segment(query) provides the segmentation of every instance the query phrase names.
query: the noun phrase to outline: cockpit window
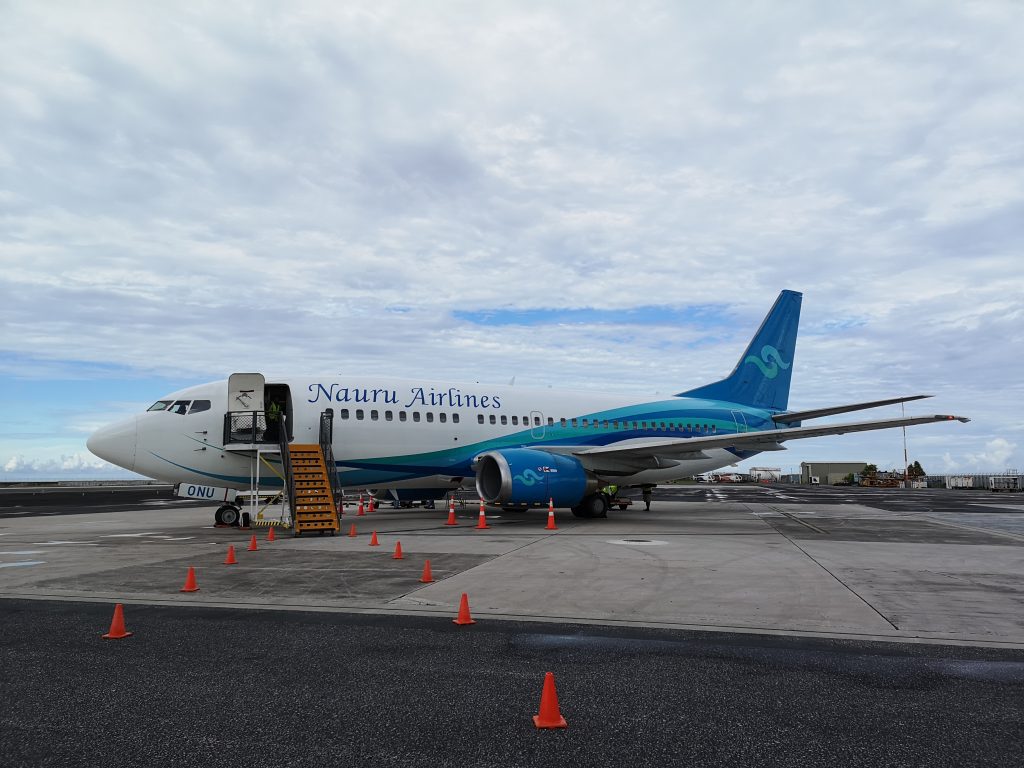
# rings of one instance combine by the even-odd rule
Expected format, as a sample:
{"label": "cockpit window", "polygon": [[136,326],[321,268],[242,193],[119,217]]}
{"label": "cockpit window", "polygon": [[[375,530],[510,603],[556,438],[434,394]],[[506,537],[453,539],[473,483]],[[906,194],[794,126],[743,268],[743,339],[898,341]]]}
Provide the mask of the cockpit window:
{"label": "cockpit window", "polygon": [[196,400],[192,402],[189,412],[190,414],[208,410],[211,408],[211,401],[207,400]]}
{"label": "cockpit window", "polygon": [[190,401],[184,400],[180,400],[174,402],[170,409],[171,412],[178,414],[183,414],[187,413]]}
{"label": "cockpit window", "polygon": [[151,411],[163,411],[167,409],[171,405],[172,401],[168,400],[162,400],[155,403],[146,410]]}

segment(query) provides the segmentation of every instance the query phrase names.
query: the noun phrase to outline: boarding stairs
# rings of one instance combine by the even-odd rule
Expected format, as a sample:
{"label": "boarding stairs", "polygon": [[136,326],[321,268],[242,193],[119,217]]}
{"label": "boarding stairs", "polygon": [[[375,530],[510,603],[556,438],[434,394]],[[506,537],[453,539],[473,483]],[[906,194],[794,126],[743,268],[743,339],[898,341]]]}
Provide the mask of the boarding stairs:
{"label": "boarding stairs", "polygon": [[337,506],[322,448],[317,444],[290,444],[287,449],[288,458],[286,472],[288,480],[295,536],[307,531],[330,532],[333,536],[340,528]]}
{"label": "boarding stairs", "polygon": [[[260,482],[259,466],[261,461],[267,465],[283,485],[293,532],[297,536],[307,531],[327,532],[334,536],[340,529],[339,513],[342,495],[332,450],[333,424],[333,409],[327,409],[320,416],[319,443],[302,444],[289,442],[285,415],[281,414],[275,429],[266,430],[267,421],[265,412],[233,412],[225,415],[225,450],[249,455],[252,461],[251,492],[258,495]],[[274,454],[280,457],[280,473],[264,458],[264,454]]]}

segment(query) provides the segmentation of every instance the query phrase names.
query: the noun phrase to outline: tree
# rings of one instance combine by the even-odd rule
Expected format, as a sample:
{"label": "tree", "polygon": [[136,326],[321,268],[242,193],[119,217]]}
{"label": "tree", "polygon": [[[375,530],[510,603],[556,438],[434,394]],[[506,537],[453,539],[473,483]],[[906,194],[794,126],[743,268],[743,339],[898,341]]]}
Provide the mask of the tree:
{"label": "tree", "polygon": [[861,474],[867,476],[872,476],[878,473],[878,468],[876,464],[866,464]]}
{"label": "tree", "polygon": [[924,477],[926,473],[920,463],[920,462],[915,460],[908,468],[907,472],[909,477],[916,478]]}

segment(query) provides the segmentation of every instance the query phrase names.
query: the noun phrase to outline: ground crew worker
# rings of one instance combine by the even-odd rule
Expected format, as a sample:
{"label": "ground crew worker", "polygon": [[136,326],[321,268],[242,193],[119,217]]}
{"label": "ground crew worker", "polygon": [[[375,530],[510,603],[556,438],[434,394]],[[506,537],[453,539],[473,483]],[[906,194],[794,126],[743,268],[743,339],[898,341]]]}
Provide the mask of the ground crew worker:
{"label": "ground crew worker", "polygon": [[281,414],[281,408],[279,403],[275,401],[271,401],[267,410],[267,431],[266,438],[271,439],[279,439],[279,434]]}
{"label": "ground crew worker", "polygon": [[649,511],[651,502],[651,487],[645,486],[642,490],[642,498],[645,505],[645,511]]}

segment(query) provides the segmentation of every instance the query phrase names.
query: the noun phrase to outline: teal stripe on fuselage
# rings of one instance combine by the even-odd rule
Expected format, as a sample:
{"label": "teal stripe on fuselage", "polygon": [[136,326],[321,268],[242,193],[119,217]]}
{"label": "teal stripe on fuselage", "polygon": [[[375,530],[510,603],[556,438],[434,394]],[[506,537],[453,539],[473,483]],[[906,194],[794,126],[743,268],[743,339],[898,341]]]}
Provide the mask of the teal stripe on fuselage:
{"label": "teal stripe on fuselage", "polygon": [[[695,432],[663,431],[659,429],[609,429],[555,424],[529,428],[475,443],[439,451],[375,458],[348,458],[336,461],[345,486],[364,486],[439,475],[463,477],[472,475],[471,463],[474,457],[487,451],[518,447],[541,448],[557,446],[603,446],[632,439],[647,437],[702,437],[709,434],[724,435],[738,432],[732,412],[741,413],[750,432],[776,427],[767,411],[742,407],[725,402],[705,400],[693,401],[691,406],[681,409],[677,399],[585,413],[574,417],[580,424],[584,418],[589,422],[669,422],[708,425],[709,432]],[[535,440],[532,432],[544,429],[545,437]]]}

